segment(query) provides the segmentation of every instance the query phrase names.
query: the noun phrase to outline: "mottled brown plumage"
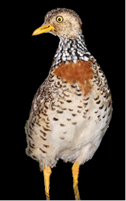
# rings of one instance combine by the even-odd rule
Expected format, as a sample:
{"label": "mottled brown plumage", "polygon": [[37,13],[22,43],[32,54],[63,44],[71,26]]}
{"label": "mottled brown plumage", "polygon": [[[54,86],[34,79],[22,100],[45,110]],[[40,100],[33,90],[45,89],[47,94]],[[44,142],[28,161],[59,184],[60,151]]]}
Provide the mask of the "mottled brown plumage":
{"label": "mottled brown plumage", "polygon": [[39,88],[33,100],[29,118],[26,128],[27,140],[28,145],[27,152],[28,155],[40,163],[40,168],[44,170],[45,184],[45,188],[47,199],[49,199],[49,179],[51,172],[51,168],[55,166],[59,158],[60,158],[67,162],[68,161],[75,162],[72,169],[73,177],[73,186],[76,199],[80,199],[77,183],[78,183],[79,166],[88,160],[91,159],[98,147],[106,131],[110,121],[112,113],[112,102],[110,90],[108,86],[106,78],[103,72],[97,62],[87,49],[84,40],[81,28],[81,21],[79,17],[75,12],[68,9],[55,9],[46,14],[44,25],[36,30],[32,35],[36,35],[41,33],[48,32],[60,36],[60,41],[59,46],[55,55],[52,66],[46,79]]}
{"label": "mottled brown plumage", "polygon": [[57,69],[55,69],[54,74],[55,75],[61,78],[61,79],[65,79],[69,84],[75,84],[73,83],[78,82],[80,85],[81,89],[84,93],[85,96],[89,93],[92,87],[90,83],[90,79],[94,78],[93,77],[93,69],[91,68],[92,66],[92,62],[88,61],[82,61],[78,60],[77,63],[69,62],[65,63],[63,62],[59,65]]}

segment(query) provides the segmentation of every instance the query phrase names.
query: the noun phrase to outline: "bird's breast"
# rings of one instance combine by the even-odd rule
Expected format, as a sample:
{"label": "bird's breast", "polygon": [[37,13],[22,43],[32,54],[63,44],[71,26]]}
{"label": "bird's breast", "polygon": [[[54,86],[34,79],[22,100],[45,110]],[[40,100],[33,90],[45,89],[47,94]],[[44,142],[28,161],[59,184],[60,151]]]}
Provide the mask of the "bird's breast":
{"label": "bird's breast", "polygon": [[93,77],[93,75],[92,62],[88,61],[86,61],[78,60],[77,63],[69,62],[65,63],[63,62],[55,69],[54,74],[60,78],[65,80],[69,83],[71,84],[77,82],[81,85],[82,89],[83,90],[85,95],[86,95],[90,92],[92,87],[90,83],[90,81]]}

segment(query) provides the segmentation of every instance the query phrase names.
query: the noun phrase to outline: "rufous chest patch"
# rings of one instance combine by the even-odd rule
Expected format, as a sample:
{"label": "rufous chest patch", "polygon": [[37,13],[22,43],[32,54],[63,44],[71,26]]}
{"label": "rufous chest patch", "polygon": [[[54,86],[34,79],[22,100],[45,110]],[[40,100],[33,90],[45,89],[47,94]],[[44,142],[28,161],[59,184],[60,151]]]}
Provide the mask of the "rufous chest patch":
{"label": "rufous chest patch", "polygon": [[62,62],[54,71],[54,74],[59,77],[65,80],[69,83],[71,84],[76,82],[80,83],[81,86],[84,91],[85,94],[88,94],[90,92],[91,88],[90,79],[94,78],[93,77],[93,71],[91,67],[92,67],[92,62],[88,61],[86,61],[78,60],[77,63],[70,62],[66,63]]}

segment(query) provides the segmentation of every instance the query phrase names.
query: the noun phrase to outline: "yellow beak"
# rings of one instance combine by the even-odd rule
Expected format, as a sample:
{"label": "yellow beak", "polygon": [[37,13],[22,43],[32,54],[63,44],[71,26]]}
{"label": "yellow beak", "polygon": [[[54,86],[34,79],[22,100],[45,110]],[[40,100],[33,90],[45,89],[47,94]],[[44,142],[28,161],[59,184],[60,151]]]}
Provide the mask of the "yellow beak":
{"label": "yellow beak", "polygon": [[51,30],[54,30],[54,27],[49,24],[47,25],[45,25],[41,26],[34,31],[32,35],[38,35],[43,33],[48,32]]}

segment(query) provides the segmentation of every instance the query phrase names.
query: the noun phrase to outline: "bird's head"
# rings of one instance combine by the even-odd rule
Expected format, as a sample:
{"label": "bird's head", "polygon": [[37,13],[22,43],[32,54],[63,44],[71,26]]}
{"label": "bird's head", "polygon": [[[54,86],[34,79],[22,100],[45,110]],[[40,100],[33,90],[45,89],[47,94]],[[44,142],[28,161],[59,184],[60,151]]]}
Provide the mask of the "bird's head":
{"label": "bird's head", "polygon": [[64,8],[59,8],[52,10],[47,13],[45,17],[45,20],[42,26],[35,30],[32,35],[38,35],[47,32],[51,33],[60,37],[69,38],[76,38],[78,34],[80,34],[82,32],[81,27],[82,23],[80,17],[72,10]]}

